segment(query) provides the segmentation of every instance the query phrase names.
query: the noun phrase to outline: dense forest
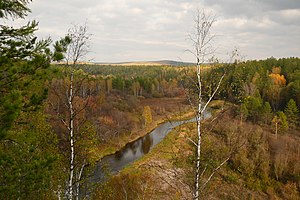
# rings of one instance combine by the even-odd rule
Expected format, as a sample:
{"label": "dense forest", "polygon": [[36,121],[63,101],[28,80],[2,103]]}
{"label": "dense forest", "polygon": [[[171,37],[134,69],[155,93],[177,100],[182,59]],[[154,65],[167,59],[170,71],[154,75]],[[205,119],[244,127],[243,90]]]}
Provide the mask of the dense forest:
{"label": "dense forest", "polygon": [[[206,78],[205,91],[209,92],[215,81],[214,80],[224,72],[227,74],[222,85],[217,94],[218,98],[240,105],[240,110],[241,120],[250,120],[256,123],[272,124],[271,123],[275,115],[280,119],[281,126],[292,129],[299,125],[298,121],[299,115],[298,109],[300,104],[299,97],[300,76],[299,67],[300,58],[284,58],[280,59],[271,58],[259,61],[248,61],[234,64],[227,66],[217,67],[208,72]],[[209,96],[210,92],[206,95]]]}
{"label": "dense forest", "polygon": [[[75,27],[61,40],[54,42],[49,39],[39,41],[35,34],[39,23],[32,21],[19,29],[0,24],[0,199],[166,199],[191,199],[193,180],[192,174],[195,161],[195,150],[190,138],[195,138],[195,123],[188,123],[173,130],[168,137],[143,158],[104,182],[91,184],[86,188],[90,173],[101,158],[117,151],[128,143],[146,134],[164,121],[194,116],[190,103],[196,95],[198,85],[194,83],[196,79],[195,66],[118,66],[80,63],[79,59],[85,51],[85,42],[89,40],[84,26]],[[220,77],[224,77],[210,105],[212,117],[204,121],[203,153],[201,159],[202,179],[201,198],[210,199],[299,199],[300,189],[300,111],[300,58],[270,58],[263,60],[237,61],[230,63],[207,63],[203,68],[202,89],[205,100],[211,97],[219,83]],[[24,18],[29,11],[27,0],[0,2],[0,18],[7,20],[11,19]],[[212,176],[207,175],[203,172],[211,172]]]}

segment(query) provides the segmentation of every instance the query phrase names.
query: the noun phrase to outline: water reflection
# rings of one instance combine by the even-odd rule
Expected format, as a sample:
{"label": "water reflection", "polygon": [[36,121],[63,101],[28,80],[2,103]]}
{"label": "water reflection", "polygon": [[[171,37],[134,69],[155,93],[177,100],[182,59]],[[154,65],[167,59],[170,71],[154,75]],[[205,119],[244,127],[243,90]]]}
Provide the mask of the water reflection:
{"label": "water reflection", "polygon": [[[106,156],[102,160],[97,163],[96,167],[91,175],[91,182],[101,182],[104,178],[102,166],[107,166],[108,170],[113,174],[117,173],[127,165],[133,162],[141,157],[146,154],[155,146],[175,127],[188,122],[195,122],[195,118],[186,121],[168,122],[162,124],[152,131],[152,132],[137,140],[127,144],[123,149],[119,151],[114,154]],[[210,113],[208,112],[204,114],[204,118],[210,117]]]}
{"label": "water reflection", "polygon": [[143,154],[147,154],[150,150],[151,147],[153,143],[153,136],[152,138],[150,134],[146,135],[143,139],[142,144],[142,148]]}
{"label": "water reflection", "polygon": [[119,151],[114,154],[115,155],[115,159],[120,161],[121,160],[123,156],[123,152],[121,151]]}

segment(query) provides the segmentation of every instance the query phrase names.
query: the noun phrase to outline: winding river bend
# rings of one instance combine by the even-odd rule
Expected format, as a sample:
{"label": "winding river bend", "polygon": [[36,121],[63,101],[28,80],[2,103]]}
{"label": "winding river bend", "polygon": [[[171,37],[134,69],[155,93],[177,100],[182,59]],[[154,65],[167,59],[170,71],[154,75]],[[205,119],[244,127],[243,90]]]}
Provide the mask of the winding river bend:
{"label": "winding river bend", "polygon": [[[96,164],[96,166],[91,176],[90,182],[101,182],[105,180],[105,176],[104,169],[108,171],[113,174],[116,174],[126,166],[132,163],[146,154],[165,138],[168,133],[174,128],[185,123],[192,122],[196,122],[195,118],[184,121],[166,122],[160,125],[151,132],[144,136],[134,141],[129,143],[119,151],[113,154],[106,156]],[[204,118],[207,118],[211,116],[210,111],[204,113]]]}

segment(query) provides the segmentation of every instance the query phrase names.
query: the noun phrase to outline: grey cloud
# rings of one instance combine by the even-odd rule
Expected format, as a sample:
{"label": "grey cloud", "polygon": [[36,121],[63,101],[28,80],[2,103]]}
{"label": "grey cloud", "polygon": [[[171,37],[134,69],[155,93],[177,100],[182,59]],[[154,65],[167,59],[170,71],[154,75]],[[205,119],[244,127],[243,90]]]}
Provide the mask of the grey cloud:
{"label": "grey cloud", "polygon": [[291,9],[300,9],[300,1],[298,0],[225,0],[227,1],[221,0],[205,0],[203,1],[204,5],[210,6],[214,8],[218,11],[227,16],[232,16],[230,17],[239,16],[255,17],[258,14],[260,14],[271,11],[275,11]]}
{"label": "grey cloud", "polygon": [[30,5],[32,12],[28,17],[40,21],[38,33],[40,37],[46,37],[50,35],[54,40],[63,36],[72,25],[87,21],[90,33],[93,34],[91,43],[92,51],[90,57],[98,61],[114,62],[118,61],[164,59],[179,59],[193,61],[193,57],[183,51],[191,46],[186,39],[187,33],[191,31],[193,26],[193,15],[196,8],[212,11],[217,15],[217,22],[213,30],[219,36],[214,43],[219,47],[220,57],[232,50],[234,46],[240,46],[242,51],[251,58],[259,58],[267,56],[286,56],[300,53],[295,41],[300,41],[298,34],[300,25],[300,0],[294,0],[226,0],[226,2],[222,0],[130,0],[66,0],[62,1],[58,0],[47,1],[43,0],[34,0]]}

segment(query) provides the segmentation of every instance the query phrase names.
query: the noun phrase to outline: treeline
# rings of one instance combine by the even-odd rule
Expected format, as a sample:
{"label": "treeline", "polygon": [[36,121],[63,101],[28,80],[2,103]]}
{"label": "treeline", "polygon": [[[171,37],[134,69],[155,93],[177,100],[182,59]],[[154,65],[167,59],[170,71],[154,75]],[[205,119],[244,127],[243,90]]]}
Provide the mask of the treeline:
{"label": "treeline", "polygon": [[219,66],[207,71],[204,77],[204,91],[206,91],[206,96],[209,97],[212,93],[212,89],[216,86],[218,79],[222,74],[226,74],[217,94],[216,95],[217,98],[239,104],[240,108],[239,112],[241,116],[241,120],[250,120],[257,123],[262,123],[266,124],[277,123],[284,129],[289,127],[294,128],[298,125],[300,101],[300,58],[284,58],[280,59],[270,58],[269,59],[257,61],[256,60]]}
{"label": "treeline", "polygon": [[[115,75],[106,75],[106,73],[95,75],[85,72],[81,69],[77,70],[74,82],[75,88],[75,94],[74,98],[76,98],[74,106],[74,110],[82,110],[76,122],[78,126],[84,122],[90,122],[96,131],[98,140],[102,143],[107,143],[113,138],[118,137],[123,134],[130,134],[135,129],[143,128],[145,119],[143,117],[144,108],[140,103],[142,99],[152,97],[181,97],[184,93],[184,89],[177,80],[180,75],[180,71],[165,67],[158,67],[154,69],[148,68],[148,73],[153,73],[153,77],[149,77],[139,71],[139,68],[133,67],[121,68],[115,69]],[[56,72],[48,86],[49,90],[46,107],[46,112],[51,118],[50,123],[58,135],[66,131],[63,123],[61,123],[61,115],[67,115],[68,109],[66,106],[67,99],[64,98],[69,83],[68,79],[65,75],[67,70],[61,65],[55,65],[50,68]],[[154,106],[152,110],[153,115],[164,114],[164,106]],[[123,76],[118,76],[118,74],[123,74]],[[136,75],[132,79],[132,74]],[[60,139],[66,138],[65,136]]]}
{"label": "treeline", "polygon": [[150,97],[170,97],[179,96],[184,94],[183,87],[183,75],[184,67],[156,66],[110,66],[88,65],[77,65],[75,68],[91,75],[95,80],[97,79],[98,84],[108,92],[116,90],[124,94],[137,96]]}

